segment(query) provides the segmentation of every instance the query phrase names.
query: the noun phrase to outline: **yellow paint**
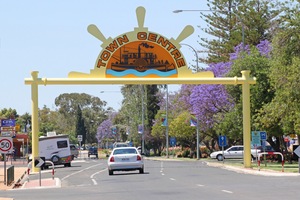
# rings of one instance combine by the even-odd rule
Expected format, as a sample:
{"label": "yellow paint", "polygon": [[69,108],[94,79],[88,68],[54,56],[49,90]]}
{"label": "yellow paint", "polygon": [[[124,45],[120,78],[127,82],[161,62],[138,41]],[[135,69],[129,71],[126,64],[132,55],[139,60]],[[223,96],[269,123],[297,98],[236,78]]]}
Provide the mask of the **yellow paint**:
{"label": "yellow paint", "polygon": [[[257,79],[249,77],[250,71],[242,71],[242,77],[215,78],[213,73],[209,71],[193,73],[187,66],[183,55],[180,51],[181,46],[180,42],[192,34],[194,30],[192,26],[186,26],[176,40],[172,38],[168,39],[161,35],[153,32],[149,32],[148,28],[144,27],[145,9],[139,6],[136,11],[139,26],[132,31],[118,36],[114,39],[105,37],[95,25],[88,25],[88,32],[104,43],[100,46],[103,48],[96,60],[94,68],[90,70],[90,73],[76,72],[70,72],[67,78],[38,78],[38,71],[31,72],[31,78],[25,78],[25,85],[31,85],[32,109],[32,153],[33,157],[39,157],[38,135],[39,131],[38,118],[38,85],[88,85],[135,84],[145,84],[149,85],[154,84],[160,85],[167,84],[241,84],[243,92],[243,123],[244,145],[245,152],[244,161],[245,167],[251,167],[250,136],[250,84],[255,84]],[[124,63],[132,69],[132,63],[138,73],[128,74],[117,77],[119,74],[114,74],[109,71],[114,67],[118,67]],[[152,67],[158,69],[162,73],[144,75],[139,73],[147,71]],[[166,71],[161,69],[160,63],[169,63],[166,67]],[[33,172],[39,170],[32,165]],[[173,72],[168,75],[168,70]],[[140,58],[141,54],[144,58]]]}
{"label": "yellow paint", "polygon": [[250,71],[241,71],[243,80],[244,78],[244,83],[242,86],[243,109],[243,133],[244,153],[244,167],[249,168],[251,167],[251,134],[250,117],[250,79],[249,74],[250,76]]}
{"label": "yellow paint", "polygon": [[31,90],[32,111],[32,171],[34,172],[38,172],[39,168],[36,168],[34,165],[34,158],[40,157],[39,156],[39,141],[38,136],[39,131],[38,116],[38,78],[38,72],[35,71],[31,73],[32,77]]}

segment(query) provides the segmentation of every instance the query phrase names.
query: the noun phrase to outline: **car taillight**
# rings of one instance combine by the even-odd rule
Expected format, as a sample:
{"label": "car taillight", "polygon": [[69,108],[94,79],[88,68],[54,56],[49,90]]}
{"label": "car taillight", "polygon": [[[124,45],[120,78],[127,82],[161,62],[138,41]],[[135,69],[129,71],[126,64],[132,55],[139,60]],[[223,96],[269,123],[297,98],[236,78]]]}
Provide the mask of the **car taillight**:
{"label": "car taillight", "polygon": [[114,162],[115,161],[113,156],[112,158],[111,156],[110,161],[110,162]]}
{"label": "car taillight", "polygon": [[142,160],[141,156],[139,155],[137,155],[137,160],[139,160],[137,161]]}

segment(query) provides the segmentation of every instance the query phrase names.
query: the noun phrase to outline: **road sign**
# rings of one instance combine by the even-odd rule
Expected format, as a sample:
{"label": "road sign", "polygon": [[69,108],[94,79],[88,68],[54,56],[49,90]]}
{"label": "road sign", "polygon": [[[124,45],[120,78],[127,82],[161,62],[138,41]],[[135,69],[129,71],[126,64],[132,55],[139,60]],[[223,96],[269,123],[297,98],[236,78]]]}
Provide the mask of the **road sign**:
{"label": "road sign", "polygon": [[0,137],[0,153],[8,153],[12,150],[13,146],[13,142],[11,137]]}
{"label": "road sign", "polygon": [[15,119],[2,119],[1,122],[1,126],[4,127],[14,127],[15,125]]}
{"label": "road sign", "polygon": [[42,158],[38,157],[37,158],[36,157],[34,161],[35,167],[39,167],[43,166],[43,165],[45,162]]}
{"label": "road sign", "polygon": [[175,137],[171,137],[170,140],[170,144],[171,146],[175,146],[176,144],[176,138]]}
{"label": "road sign", "polygon": [[253,131],[251,132],[252,136],[252,142],[251,140],[252,145],[256,146],[260,146],[261,144],[261,136],[259,131]]}
{"label": "road sign", "polygon": [[220,135],[219,138],[219,146],[223,147],[226,146],[227,146],[227,142],[226,137],[225,135]]}
{"label": "road sign", "polygon": [[261,140],[266,140],[267,139],[267,135],[266,132],[261,131],[260,134]]}
{"label": "road sign", "polygon": [[294,151],[294,152],[300,159],[300,146],[298,146]]}
{"label": "road sign", "polygon": [[77,138],[79,142],[82,142],[82,135],[78,135]]}

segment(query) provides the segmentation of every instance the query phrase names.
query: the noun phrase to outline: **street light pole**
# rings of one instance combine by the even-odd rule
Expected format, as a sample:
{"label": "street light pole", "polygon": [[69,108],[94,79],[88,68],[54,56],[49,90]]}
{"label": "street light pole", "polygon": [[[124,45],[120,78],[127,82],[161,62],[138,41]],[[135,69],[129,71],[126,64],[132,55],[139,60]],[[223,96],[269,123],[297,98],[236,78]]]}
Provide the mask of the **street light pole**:
{"label": "street light pole", "polygon": [[199,63],[199,59],[197,51],[190,45],[189,44],[181,43],[180,44],[180,45],[184,45],[189,47],[194,51],[196,59],[196,71],[199,72],[200,71],[198,61]]}
{"label": "street light pole", "polygon": [[[200,157],[199,154],[200,154],[199,151],[199,141],[200,143],[199,138],[199,120],[197,115],[196,114],[197,124],[196,130],[197,134],[197,151],[196,149],[197,155],[197,159],[198,161]],[[198,63],[198,56],[197,52],[192,46],[188,44],[180,43],[180,45],[185,45],[189,47],[194,51],[196,58],[196,64],[197,72],[199,72],[200,71]]]}
{"label": "street light pole", "polygon": [[169,128],[168,119],[168,100],[169,102],[168,98],[169,94],[168,96],[168,85],[166,85],[166,155],[168,159],[169,157],[169,141],[168,126]]}
{"label": "street light pole", "polygon": [[245,50],[245,41],[244,26],[245,26],[243,21],[240,17],[240,16],[236,14],[236,13],[232,11],[220,10],[174,10],[173,13],[187,12],[227,12],[231,13],[236,16],[241,23],[242,25],[242,36],[243,50]]}
{"label": "street light pole", "polygon": [[144,89],[143,85],[141,85],[142,91],[142,152],[145,153],[144,142],[144,112],[145,114],[144,107]]}

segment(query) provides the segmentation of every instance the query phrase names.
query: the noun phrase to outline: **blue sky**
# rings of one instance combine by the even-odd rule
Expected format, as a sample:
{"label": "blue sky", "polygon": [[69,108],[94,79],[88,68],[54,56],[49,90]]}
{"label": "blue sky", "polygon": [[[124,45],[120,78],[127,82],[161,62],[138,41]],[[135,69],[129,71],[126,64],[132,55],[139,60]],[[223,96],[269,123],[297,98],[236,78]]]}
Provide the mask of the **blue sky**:
{"label": "blue sky", "polygon": [[[88,72],[93,68],[98,55],[101,50],[101,42],[87,32],[87,25],[94,24],[99,28],[106,38],[110,37],[114,38],[119,35],[133,30],[137,26],[136,7],[143,6],[146,10],[144,27],[148,27],[149,31],[158,33],[168,38],[177,38],[186,25],[192,25],[195,30],[192,36],[181,42],[191,45],[197,50],[202,50],[197,42],[199,35],[203,36],[204,32],[200,30],[197,26],[206,26],[204,21],[200,17],[199,12],[186,12],[175,14],[173,10],[184,9],[207,9],[206,0],[127,0],[112,0],[108,1],[96,0],[75,1],[67,0],[35,1],[31,0],[23,1],[12,0],[8,1],[1,0],[0,5],[0,79],[1,83],[0,104],[0,109],[7,108],[17,109],[18,114],[31,113],[31,87],[24,84],[24,78],[31,78],[31,71],[39,71],[39,78],[67,78],[69,71]],[[39,109],[45,105],[51,109],[55,109],[54,99],[61,94],[77,92],[90,94],[108,102],[108,106],[119,110],[123,96],[119,92],[121,85],[105,85],[69,86],[63,85],[59,86],[51,85],[49,86],[39,86]],[[192,50],[185,45],[181,49],[188,64],[195,64],[195,56]],[[179,90],[179,85],[169,85],[170,92]],[[102,93],[100,91],[112,91]]]}

